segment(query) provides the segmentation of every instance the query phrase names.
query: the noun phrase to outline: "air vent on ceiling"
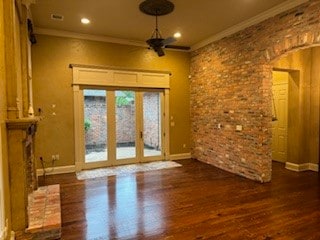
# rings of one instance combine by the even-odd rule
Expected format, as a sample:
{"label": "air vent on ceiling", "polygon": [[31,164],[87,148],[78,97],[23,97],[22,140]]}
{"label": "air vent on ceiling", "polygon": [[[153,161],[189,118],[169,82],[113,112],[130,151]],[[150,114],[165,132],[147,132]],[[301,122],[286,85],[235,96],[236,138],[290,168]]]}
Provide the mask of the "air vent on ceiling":
{"label": "air vent on ceiling", "polygon": [[64,16],[63,16],[59,14],[51,14],[51,19],[54,20],[59,21],[63,21],[64,20]]}

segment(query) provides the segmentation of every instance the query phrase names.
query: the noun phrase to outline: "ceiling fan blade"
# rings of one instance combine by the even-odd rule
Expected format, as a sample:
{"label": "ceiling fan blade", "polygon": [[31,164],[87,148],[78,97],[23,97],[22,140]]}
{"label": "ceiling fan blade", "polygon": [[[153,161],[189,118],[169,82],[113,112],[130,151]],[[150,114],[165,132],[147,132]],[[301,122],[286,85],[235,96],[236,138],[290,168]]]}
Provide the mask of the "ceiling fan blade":
{"label": "ceiling fan blade", "polygon": [[171,45],[166,45],[165,48],[169,48],[174,49],[183,50],[187,51],[191,49],[190,47],[186,46]]}
{"label": "ceiling fan blade", "polygon": [[165,46],[170,44],[176,41],[177,39],[173,37],[169,37],[163,40],[162,41],[162,45]]}
{"label": "ceiling fan blade", "polygon": [[162,48],[160,47],[158,48],[154,48],[154,49],[157,53],[159,57],[166,55],[165,54]]}

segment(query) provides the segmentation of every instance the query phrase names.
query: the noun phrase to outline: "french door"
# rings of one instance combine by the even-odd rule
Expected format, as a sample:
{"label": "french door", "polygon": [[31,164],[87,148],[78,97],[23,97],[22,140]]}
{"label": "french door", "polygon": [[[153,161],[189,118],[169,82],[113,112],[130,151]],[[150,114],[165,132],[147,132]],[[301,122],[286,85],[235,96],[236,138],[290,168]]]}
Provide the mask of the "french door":
{"label": "french door", "polygon": [[81,120],[83,134],[82,143],[83,145],[81,169],[87,169],[115,165],[152,161],[163,160],[165,155],[164,110],[164,91],[155,89],[143,89],[143,90],[119,88],[90,88],[84,87],[80,89],[82,102],[81,100],[80,109]]}

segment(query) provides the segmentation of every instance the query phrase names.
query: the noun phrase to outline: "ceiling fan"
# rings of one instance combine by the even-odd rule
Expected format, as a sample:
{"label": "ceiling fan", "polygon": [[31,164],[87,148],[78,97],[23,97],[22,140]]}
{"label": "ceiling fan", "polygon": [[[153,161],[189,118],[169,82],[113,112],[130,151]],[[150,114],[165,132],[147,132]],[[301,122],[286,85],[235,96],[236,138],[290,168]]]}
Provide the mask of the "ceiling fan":
{"label": "ceiling fan", "polygon": [[170,45],[178,39],[172,36],[167,38],[162,37],[158,27],[158,16],[161,16],[166,15],[170,13],[174,10],[174,4],[171,2],[167,0],[144,0],[139,6],[140,11],[148,15],[151,15],[156,17],[156,24],[155,29],[152,34],[151,38],[146,41],[149,46],[149,48],[154,50],[158,55],[160,57],[165,55],[163,48],[169,48],[183,50],[189,50],[190,48],[191,47],[182,46]]}

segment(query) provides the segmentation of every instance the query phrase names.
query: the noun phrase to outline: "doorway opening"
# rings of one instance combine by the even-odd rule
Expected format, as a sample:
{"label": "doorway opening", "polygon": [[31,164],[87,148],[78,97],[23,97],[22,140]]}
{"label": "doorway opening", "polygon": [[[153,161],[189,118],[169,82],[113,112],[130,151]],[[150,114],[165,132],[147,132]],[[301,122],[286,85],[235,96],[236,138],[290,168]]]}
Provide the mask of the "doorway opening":
{"label": "doorway opening", "polygon": [[287,161],[287,147],[288,125],[288,93],[289,77],[289,73],[284,71],[273,71],[272,96],[272,130],[272,160],[284,163]]}
{"label": "doorway opening", "polygon": [[170,72],[166,72],[145,70],[131,70],[117,69],[99,66],[99,67],[80,65],[72,65],[73,73],[74,111],[75,139],[75,166],[77,172],[85,169],[89,169],[135,163],[165,160],[169,160],[169,87]]}
{"label": "doorway opening", "polygon": [[319,167],[319,129],[320,99],[319,95],[320,83],[320,71],[318,67],[320,63],[320,47],[314,47],[296,51],[282,57],[277,61],[273,63],[272,106],[272,113],[273,117],[272,126],[272,160],[284,163],[287,169],[295,171],[305,171],[307,170],[318,171]]}
{"label": "doorway opening", "polygon": [[81,104],[83,107],[83,126],[85,133],[84,146],[85,144],[84,168],[91,168],[103,166],[118,165],[132,163],[161,160],[164,156],[163,140],[164,132],[163,115],[164,117],[164,94],[163,90],[138,89],[117,89],[109,88],[105,89],[83,88],[83,101]]}

